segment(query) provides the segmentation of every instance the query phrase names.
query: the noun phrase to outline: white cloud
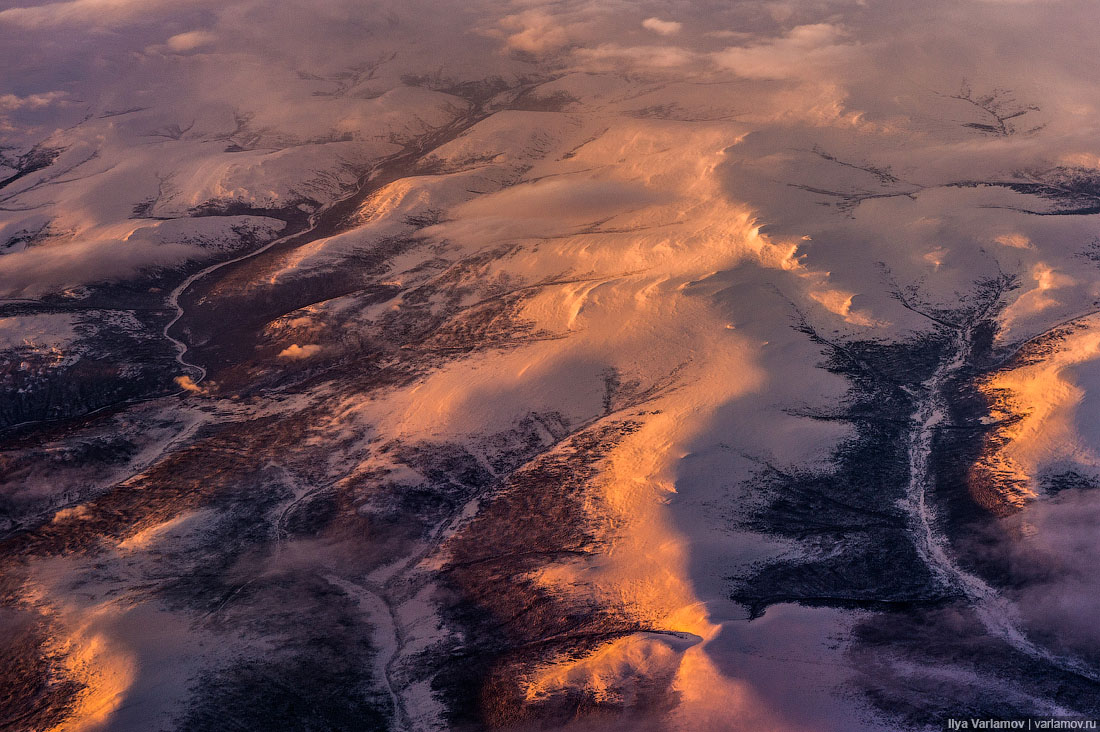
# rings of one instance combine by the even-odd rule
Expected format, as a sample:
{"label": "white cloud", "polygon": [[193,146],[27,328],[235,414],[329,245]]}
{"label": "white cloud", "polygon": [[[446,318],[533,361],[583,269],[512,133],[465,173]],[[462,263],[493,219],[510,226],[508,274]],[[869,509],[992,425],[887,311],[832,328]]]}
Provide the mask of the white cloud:
{"label": "white cloud", "polygon": [[200,257],[206,254],[200,247],[183,244],[150,244],[142,242],[111,242],[89,240],[63,244],[38,246],[0,257],[0,292],[12,296],[34,296],[92,282],[124,279],[143,269],[175,266],[187,260]]}
{"label": "white cloud", "polygon": [[20,109],[39,109],[56,103],[65,98],[66,93],[61,91],[53,91],[49,92],[20,96],[12,94],[0,95],[0,111],[12,111]]}
{"label": "white cloud", "polygon": [[656,33],[662,35],[673,35],[679,32],[682,28],[682,24],[678,22],[662,20],[656,17],[652,17],[645,19],[642,23],[643,27]]}
{"label": "white cloud", "polygon": [[201,4],[184,0],[71,0],[67,2],[57,2],[28,7],[14,7],[0,12],[0,25],[9,24],[29,28],[49,27],[53,25],[89,23],[98,26],[106,25],[117,21],[130,20],[147,16],[150,12],[175,7],[186,7]]}
{"label": "white cloud", "polygon": [[994,241],[1005,246],[1022,249],[1028,249],[1033,248],[1031,241],[1026,235],[1019,233],[1011,233],[996,237]]}
{"label": "white cloud", "polygon": [[313,356],[319,353],[322,349],[320,345],[312,344],[303,345],[293,344],[283,350],[278,354],[278,358],[290,360],[302,360]]}
{"label": "white cloud", "polygon": [[214,43],[217,39],[216,35],[206,31],[196,30],[174,35],[167,40],[166,44],[172,51],[179,52],[184,52],[194,50]]}
{"label": "white cloud", "polygon": [[624,65],[633,69],[663,69],[687,66],[698,61],[699,55],[685,49],[673,46],[623,46],[616,44],[603,44],[594,48],[578,49],[575,55],[585,64],[597,67],[609,65],[600,62],[612,62],[611,65]]}
{"label": "white cloud", "polygon": [[845,33],[836,25],[821,23],[795,27],[784,36],[745,46],[731,47],[714,55],[714,60],[719,66],[730,70],[742,77],[753,79],[807,78],[819,75],[822,69],[833,67],[852,58],[855,46],[843,41]]}
{"label": "white cloud", "polygon": [[201,394],[205,394],[206,390],[195,382],[190,376],[185,375],[176,377],[174,381],[180,388],[189,393]]}
{"label": "white cloud", "polygon": [[535,9],[515,15],[504,17],[499,25],[507,31],[512,31],[505,37],[508,47],[520,51],[536,54],[544,53],[560,49],[568,43],[569,39],[565,29],[549,14]]}

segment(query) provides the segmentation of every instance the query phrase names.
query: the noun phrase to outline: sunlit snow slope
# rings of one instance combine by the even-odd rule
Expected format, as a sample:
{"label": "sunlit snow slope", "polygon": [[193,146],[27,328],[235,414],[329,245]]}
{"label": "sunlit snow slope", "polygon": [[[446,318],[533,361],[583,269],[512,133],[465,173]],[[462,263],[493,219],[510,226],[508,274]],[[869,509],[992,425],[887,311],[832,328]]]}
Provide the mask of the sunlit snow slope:
{"label": "sunlit snow slope", "polygon": [[0,8],[0,568],[0,731],[129,730],[942,730],[946,717],[1100,716],[1100,633],[1095,626],[1100,488],[1100,151],[1093,34],[1100,12],[1087,0],[934,2],[467,2],[65,0]]}

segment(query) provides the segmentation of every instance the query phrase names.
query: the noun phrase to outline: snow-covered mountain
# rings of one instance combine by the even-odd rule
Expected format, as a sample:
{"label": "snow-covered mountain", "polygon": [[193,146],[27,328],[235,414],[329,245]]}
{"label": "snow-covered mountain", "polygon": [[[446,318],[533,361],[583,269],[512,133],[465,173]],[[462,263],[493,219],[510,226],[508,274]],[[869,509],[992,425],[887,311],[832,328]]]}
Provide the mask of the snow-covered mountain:
{"label": "snow-covered mountain", "polygon": [[1094,624],[1100,512],[1100,229],[1100,93],[1092,79],[1098,9],[1086,0],[627,2],[64,0],[0,9],[0,696],[0,730],[939,730],[948,719],[1100,716],[1100,634]]}

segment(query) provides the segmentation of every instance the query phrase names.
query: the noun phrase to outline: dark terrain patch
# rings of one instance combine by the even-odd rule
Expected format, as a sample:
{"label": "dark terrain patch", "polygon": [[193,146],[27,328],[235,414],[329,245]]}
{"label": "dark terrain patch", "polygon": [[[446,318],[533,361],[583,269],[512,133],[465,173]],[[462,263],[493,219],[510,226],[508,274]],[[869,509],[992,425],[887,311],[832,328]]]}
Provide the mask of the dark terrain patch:
{"label": "dark terrain patch", "polygon": [[[936,426],[928,462],[932,483],[924,497],[934,508],[934,530],[951,542],[947,549],[959,566],[997,587],[1012,588],[1031,579],[993,546],[999,541],[998,519],[1019,509],[1017,479],[992,468],[991,458],[1006,442],[1002,429],[1020,418],[1005,395],[987,388],[992,376],[1047,356],[1076,324],[1063,324],[1028,340],[1000,345],[995,343],[996,319],[1016,278],[1003,275],[983,281],[955,308],[938,308],[922,303],[913,289],[894,293],[903,306],[929,318],[934,329],[897,342],[826,339],[803,319],[798,328],[821,346],[826,357],[823,368],[846,378],[850,387],[838,409],[798,411],[805,416],[850,423],[854,434],[835,448],[826,471],[805,471],[766,465],[749,485],[763,497],[763,504],[740,522],[750,530],[796,542],[801,556],[764,562],[733,582],[730,598],[745,605],[753,617],[761,615],[770,604],[787,603],[878,611],[856,625],[849,653],[858,668],[867,669],[858,685],[872,704],[910,724],[940,724],[942,716],[1042,714],[1048,710],[1035,700],[1047,700],[1089,713],[1100,705],[1100,689],[1089,678],[1030,656],[990,634],[977,620],[962,590],[944,585],[921,555],[903,504],[910,478],[909,441],[920,399],[928,398],[927,383],[940,365],[957,357],[953,334],[966,333],[966,359],[939,388],[947,407],[947,420]],[[989,678],[1001,679],[1013,693],[1006,698],[990,694]],[[990,418],[993,413],[1008,415],[998,422]]]}
{"label": "dark terrain patch", "polygon": [[371,670],[375,652],[370,643],[370,628],[351,599],[320,577],[299,575],[292,584],[271,583],[249,608],[248,632],[258,637],[279,638],[278,647],[239,659],[214,672],[203,675],[194,686],[187,711],[179,721],[180,729],[196,732],[299,730],[306,732],[360,732],[389,730],[393,712],[388,696],[377,690],[379,685]]}
{"label": "dark terrain patch", "polygon": [[59,669],[59,659],[48,648],[50,637],[48,622],[32,612],[0,607],[0,732],[22,732],[33,729],[48,729],[62,722],[72,709],[75,697],[82,687],[77,682],[67,679]]}
{"label": "dark terrain patch", "polygon": [[582,658],[602,645],[626,635],[650,630],[623,610],[575,597],[559,596],[537,585],[529,575],[543,567],[564,561],[580,561],[598,551],[596,535],[584,502],[593,500],[590,483],[596,478],[600,461],[639,424],[628,420],[598,424],[573,436],[510,475],[474,519],[450,544],[452,558],[443,571],[443,590],[439,598],[447,623],[462,633],[461,645],[451,647],[441,661],[424,658],[434,676],[433,687],[447,698],[450,723],[455,730],[490,728],[558,729],[579,719],[622,718],[663,710],[670,706],[669,679],[651,679],[629,710],[579,689],[534,702],[524,697],[523,680],[546,662]]}

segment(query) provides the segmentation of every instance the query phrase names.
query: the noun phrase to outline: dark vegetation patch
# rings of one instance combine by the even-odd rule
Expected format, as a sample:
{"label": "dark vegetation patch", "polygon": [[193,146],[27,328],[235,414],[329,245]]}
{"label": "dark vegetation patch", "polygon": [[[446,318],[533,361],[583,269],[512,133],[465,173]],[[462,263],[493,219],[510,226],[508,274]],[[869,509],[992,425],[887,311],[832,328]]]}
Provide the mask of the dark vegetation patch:
{"label": "dark vegetation patch", "polygon": [[50,729],[62,722],[72,709],[82,685],[65,677],[58,665],[58,660],[48,648],[49,632],[47,621],[31,612],[9,608],[0,608],[0,732],[20,732]]}
{"label": "dark vegetation patch", "polygon": [[835,448],[825,471],[805,471],[765,465],[751,485],[764,497],[764,508],[742,521],[748,529],[796,541],[806,555],[800,559],[766,563],[736,582],[730,598],[745,605],[753,618],[762,614],[769,605],[786,602],[854,608],[884,609],[944,601],[908,537],[907,515],[898,504],[905,496],[909,477],[908,447],[909,419],[915,408],[914,397],[933,372],[948,343],[942,334],[922,334],[902,343],[828,340],[804,321],[797,327],[823,348],[826,359],[822,367],[849,380],[850,387],[840,407],[833,411],[808,413],[813,417],[850,423],[854,434]]}
{"label": "dark vegetation patch", "polygon": [[[922,399],[938,398],[947,403],[949,419],[935,429],[930,459],[933,481],[928,496],[948,536],[958,536],[1006,511],[1009,488],[994,475],[974,470],[974,466],[1002,445],[996,425],[986,423],[993,407],[1006,407],[983,387],[993,373],[1016,365],[1034,345],[1016,344],[994,351],[995,317],[1005,303],[1004,296],[1017,286],[1015,277],[1004,275],[982,281],[952,309],[924,303],[916,289],[895,289],[895,298],[906,308],[924,316],[934,327],[896,342],[826,338],[802,317],[796,328],[822,347],[825,358],[821,368],[846,378],[850,386],[838,407],[828,410],[799,410],[795,414],[850,424],[854,434],[834,449],[827,470],[810,472],[765,465],[752,486],[764,496],[764,507],[742,520],[747,528],[798,542],[805,557],[763,564],[747,577],[736,580],[732,596],[757,616],[776,601],[845,607],[885,608],[950,601],[957,594],[940,588],[914,546],[908,510],[903,505],[910,482],[910,437],[916,427],[913,417]],[[958,357],[960,333],[965,333],[965,360],[933,396],[927,384],[939,367]]]}
{"label": "dark vegetation patch", "polygon": [[39,345],[25,345],[0,351],[0,390],[6,395],[0,401],[0,430],[24,423],[62,420],[81,416],[102,408],[155,394],[173,391],[172,378],[176,371],[166,365],[174,360],[174,352],[154,329],[156,323],[135,317],[122,319],[111,311],[90,310],[75,313],[75,339],[56,348]]}
{"label": "dark vegetation patch", "polygon": [[59,556],[96,552],[103,539],[121,540],[140,531],[168,520],[187,510],[208,504],[219,493],[232,490],[236,483],[255,477],[255,456],[262,453],[255,445],[271,444],[273,420],[269,418],[250,421],[253,432],[241,429],[239,424],[216,425],[201,432],[192,444],[169,455],[148,471],[81,505],[79,513],[51,521],[29,531],[10,536],[0,542],[0,557]]}
{"label": "dark vegetation patch", "polygon": [[370,644],[370,629],[355,602],[321,577],[298,575],[290,582],[269,584],[250,608],[250,631],[262,636],[279,638],[278,647],[236,660],[217,671],[202,676],[194,686],[187,711],[179,721],[180,729],[196,732],[299,730],[303,732],[361,732],[387,730],[393,712],[389,697],[377,690],[379,685],[372,672],[375,651]]}
{"label": "dark vegetation patch", "polygon": [[13,155],[6,149],[0,146],[0,167],[15,171],[0,181],[1,190],[25,177],[48,167],[57,159],[64,149],[51,147],[40,144],[19,155]]}
{"label": "dark vegetation patch", "polygon": [[[12,441],[0,448],[0,538],[14,530],[31,528],[37,514],[43,515],[80,500],[85,494],[86,487],[95,485],[97,479],[112,469],[124,466],[137,454],[139,447],[125,436],[101,433],[86,435],[82,438],[47,447],[36,440]],[[34,489],[34,479],[50,472],[57,473],[78,474],[84,478],[84,485],[72,486],[57,493],[46,493]]]}
{"label": "dark vegetation patch", "polygon": [[[930,307],[914,289],[894,291],[901,305],[928,318],[933,329],[896,342],[826,339],[803,319],[797,327],[823,348],[825,369],[847,378],[850,388],[839,406],[831,410],[799,410],[800,415],[849,423],[854,433],[834,450],[827,470],[809,471],[765,465],[749,485],[763,497],[763,504],[740,521],[746,528],[795,542],[799,556],[768,560],[733,582],[731,597],[757,616],[777,602],[877,611],[856,625],[849,653],[863,671],[857,685],[880,710],[914,725],[941,723],[943,716],[1035,714],[1045,710],[1035,700],[1052,700],[1069,708],[1092,710],[1100,701],[1093,682],[1074,672],[1036,659],[990,635],[973,614],[964,590],[940,579],[917,550],[916,531],[904,503],[910,479],[910,445],[922,399],[946,406],[946,418],[934,427],[928,464],[930,483],[924,497],[934,510],[933,531],[950,542],[947,550],[961,568],[1000,588],[1013,588],[1032,579],[1000,547],[999,519],[1021,508],[1019,479],[996,468],[995,454],[1006,444],[1004,429],[1022,417],[1007,395],[988,388],[994,375],[1049,357],[1064,336],[1080,325],[1070,321],[1024,341],[996,344],[996,318],[1017,283],[1015,277],[1004,275],[982,281],[953,308]],[[1065,474],[1051,479],[1050,485],[1081,486],[1081,475]],[[931,377],[946,363],[950,369],[933,394]],[[1002,697],[993,679],[1002,679],[1013,692]]]}
{"label": "dark vegetation patch", "polygon": [[[461,632],[462,641],[439,659],[424,658],[434,674],[433,687],[447,698],[450,723],[454,729],[508,728],[557,729],[576,719],[618,718],[626,711],[619,703],[598,699],[589,691],[574,690],[537,701],[526,700],[522,683],[543,663],[583,657],[614,639],[649,629],[620,609],[603,606],[582,596],[562,597],[540,586],[529,577],[538,568],[565,561],[579,561],[599,550],[586,501],[594,500],[589,485],[596,478],[600,461],[628,434],[639,428],[635,421],[603,422],[566,439],[559,447],[511,474],[468,526],[449,544],[452,558],[444,568],[440,600],[448,624]],[[671,702],[666,680],[654,679],[652,688],[644,689],[628,711],[635,713],[664,709]]]}
{"label": "dark vegetation patch", "polygon": [[1036,661],[1001,643],[991,643],[985,629],[965,607],[956,605],[873,615],[855,625],[849,653],[854,668],[860,669],[855,685],[876,706],[910,726],[942,725],[945,718],[975,717],[1002,718],[1024,717],[1049,713],[1046,702],[1092,716],[1100,709],[1100,698],[1095,683],[1076,674]]}
{"label": "dark vegetation patch", "polygon": [[1067,470],[1045,475],[1042,479],[1042,484],[1044,491],[1047,495],[1056,495],[1068,491],[1089,491],[1100,488],[1100,480],[1095,476],[1084,475],[1074,470]]}

